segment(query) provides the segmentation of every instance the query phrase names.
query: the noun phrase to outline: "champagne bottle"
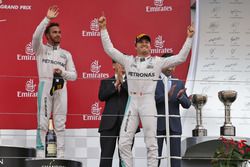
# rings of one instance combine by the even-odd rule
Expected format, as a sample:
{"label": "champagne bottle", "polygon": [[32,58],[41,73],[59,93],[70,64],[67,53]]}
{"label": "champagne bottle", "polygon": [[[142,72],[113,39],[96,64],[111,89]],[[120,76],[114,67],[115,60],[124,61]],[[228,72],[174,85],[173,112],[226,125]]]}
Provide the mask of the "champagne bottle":
{"label": "champagne bottle", "polygon": [[46,146],[45,153],[45,157],[57,157],[57,139],[53,126],[53,122],[51,118],[49,121],[49,128],[47,132],[45,140]]}

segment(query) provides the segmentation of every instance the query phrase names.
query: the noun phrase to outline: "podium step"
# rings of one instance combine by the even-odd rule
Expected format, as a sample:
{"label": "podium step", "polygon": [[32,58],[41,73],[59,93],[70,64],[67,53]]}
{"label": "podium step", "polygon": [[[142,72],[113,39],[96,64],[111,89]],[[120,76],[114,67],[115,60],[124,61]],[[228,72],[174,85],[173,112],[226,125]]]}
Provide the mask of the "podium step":
{"label": "podium step", "polygon": [[82,163],[78,161],[62,159],[45,158],[47,159],[26,159],[25,162],[25,167],[82,167]]}
{"label": "podium step", "polygon": [[6,146],[0,146],[0,166],[3,167],[24,167],[25,165],[25,159],[27,158],[31,158],[36,157],[36,150],[33,148],[16,147]]}

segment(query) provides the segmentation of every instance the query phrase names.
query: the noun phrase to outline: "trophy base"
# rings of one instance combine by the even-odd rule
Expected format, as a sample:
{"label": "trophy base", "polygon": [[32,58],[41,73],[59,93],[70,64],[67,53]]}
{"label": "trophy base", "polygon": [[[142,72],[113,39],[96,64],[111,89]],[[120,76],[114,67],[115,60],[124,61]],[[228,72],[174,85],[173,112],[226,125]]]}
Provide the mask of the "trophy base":
{"label": "trophy base", "polygon": [[222,126],[220,129],[220,135],[223,136],[235,136],[236,132],[236,130],[234,126]]}
{"label": "trophy base", "polygon": [[207,136],[207,130],[205,129],[196,129],[192,130],[192,135],[193,137],[200,136]]}

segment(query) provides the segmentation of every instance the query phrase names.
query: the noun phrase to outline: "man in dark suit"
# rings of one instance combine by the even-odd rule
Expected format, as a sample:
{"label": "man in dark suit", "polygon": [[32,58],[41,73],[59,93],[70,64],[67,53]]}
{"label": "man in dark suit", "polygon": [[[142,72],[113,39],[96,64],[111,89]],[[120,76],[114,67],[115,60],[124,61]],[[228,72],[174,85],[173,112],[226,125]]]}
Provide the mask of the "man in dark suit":
{"label": "man in dark suit", "polygon": [[[173,135],[178,135],[174,137],[170,137],[170,152],[171,156],[180,157],[181,157],[181,138],[182,130],[180,114],[179,105],[181,104],[183,108],[188,108],[192,105],[186,93],[186,88],[184,87],[184,83],[180,80],[172,78],[172,72],[174,71],[175,67],[170,67],[172,68],[167,68],[163,69],[160,78],[163,80],[159,80],[157,84],[155,98],[156,102],[157,112],[160,115],[165,115],[165,92],[168,91],[169,113],[169,115],[173,115],[174,117],[169,116],[169,124],[170,136]],[[166,136],[166,124],[165,117],[159,117],[157,121],[157,135],[160,136]],[[163,146],[164,138],[158,138],[158,153],[160,158],[162,155],[162,150]],[[181,160],[177,158],[171,158],[171,167],[180,167],[181,165]],[[174,55],[172,54],[167,53],[167,54],[162,55],[162,57],[169,57]],[[168,82],[168,87],[165,88],[164,83]],[[158,165],[159,167],[160,165],[160,159]]]}
{"label": "man in dark suit", "polygon": [[[120,129],[122,122],[128,98],[128,93],[127,82],[125,76],[125,72],[124,68],[120,64],[113,61],[113,68],[115,71],[115,75],[110,78],[102,80],[99,91],[99,101],[105,101],[105,105],[100,124],[99,131],[100,135],[101,157],[100,163],[99,167],[112,167],[112,163],[114,151],[116,146],[116,141],[119,140],[119,135]],[[137,131],[139,131],[139,127]],[[121,167],[121,160],[120,165]]]}

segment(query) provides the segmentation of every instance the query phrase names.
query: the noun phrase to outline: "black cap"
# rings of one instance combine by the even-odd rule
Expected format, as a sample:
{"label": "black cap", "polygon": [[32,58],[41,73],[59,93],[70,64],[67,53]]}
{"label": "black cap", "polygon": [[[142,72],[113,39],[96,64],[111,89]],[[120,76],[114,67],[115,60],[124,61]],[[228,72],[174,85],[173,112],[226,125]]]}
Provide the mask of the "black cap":
{"label": "black cap", "polygon": [[63,77],[59,74],[58,73],[54,73],[52,85],[50,92],[51,97],[52,96],[56,90],[62,89],[64,85],[64,81]]}
{"label": "black cap", "polygon": [[136,42],[137,43],[142,41],[144,39],[150,42],[151,42],[151,37],[150,39],[149,35],[145,34],[140,34],[138,35],[137,35],[135,43]]}

